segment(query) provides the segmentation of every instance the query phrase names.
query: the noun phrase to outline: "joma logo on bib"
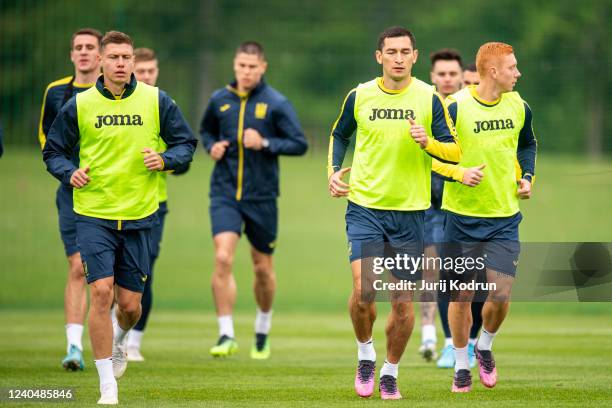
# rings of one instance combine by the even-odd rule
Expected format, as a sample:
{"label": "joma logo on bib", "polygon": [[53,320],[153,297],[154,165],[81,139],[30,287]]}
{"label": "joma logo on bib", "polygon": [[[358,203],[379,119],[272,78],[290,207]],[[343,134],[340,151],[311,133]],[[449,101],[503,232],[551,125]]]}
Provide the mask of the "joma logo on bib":
{"label": "joma logo on bib", "polygon": [[101,115],[97,116],[97,122],[94,127],[100,129],[103,126],[142,126],[143,122],[141,116],[136,114],[132,115],[124,114],[126,115]]}
{"label": "joma logo on bib", "polygon": [[480,133],[480,131],[501,130],[510,129],[514,129],[514,125],[512,119],[497,119],[499,120],[477,121],[475,123],[474,133]]}
{"label": "joma logo on bib", "polygon": [[407,120],[408,118],[415,119],[415,115],[413,110],[409,109],[391,109],[389,108],[385,109],[373,108],[370,117],[369,115],[369,120],[374,121],[377,119]]}

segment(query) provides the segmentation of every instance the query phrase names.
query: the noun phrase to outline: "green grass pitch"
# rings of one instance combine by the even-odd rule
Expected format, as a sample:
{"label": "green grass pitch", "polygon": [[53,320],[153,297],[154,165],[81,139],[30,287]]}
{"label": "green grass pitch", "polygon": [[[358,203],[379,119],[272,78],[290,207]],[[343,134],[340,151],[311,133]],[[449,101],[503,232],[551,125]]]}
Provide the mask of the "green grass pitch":
{"label": "green grass pitch", "polygon": [[[155,312],[143,344],[144,363],[130,363],[124,377],[119,380],[120,402],[124,406],[161,407],[345,407],[383,405],[378,395],[367,401],[358,399],[352,388],[356,358],[356,348],[347,314],[341,312],[319,313],[278,311],[274,319],[272,335],[272,357],[266,361],[255,361],[248,358],[252,340],[253,314],[240,313],[236,319],[236,334],[240,349],[238,354],[226,359],[214,359],[206,353],[216,334],[214,315],[202,312]],[[605,316],[592,309],[590,315],[552,314],[530,315],[522,313],[511,314],[495,344],[499,376],[497,388],[490,390],[477,383],[469,395],[453,395],[450,391],[453,370],[440,369],[421,360],[417,353],[419,334],[415,333],[400,365],[399,386],[405,400],[398,405],[421,406],[474,406],[483,403],[492,406],[602,406],[611,403],[612,331],[608,308]],[[0,312],[3,330],[0,346],[0,387],[74,387],[78,406],[94,405],[98,397],[98,380],[89,346],[86,339],[86,370],[82,372],[64,372],[60,366],[64,344],[61,312],[16,312]],[[384,355],[383,325],[385,313],[381,311],[374,336],[380,368]]]}
{"label": "green grass pitch", "polygon": [[[351,286],[344,232],[345,202],[327,197],[325,154],[309,153],[306,157],[281,159],[280,231],[275,265],[279,282],[272,331],[272,358],[264,362],[251,361],[247,355],[252,343],[254,308],[248,244],[242,240],[234,263],[239,292],[235,321],[240,353],[226,360],[214,360],[206,353],[217,337],[210,291],[212,260],[207,191],[212,163],[199,152],[189,174],[169,179],[170,213],[154,280],[155,304],[143,347],[147,363],[131,363],[124,379],[120,379],[120,403],[130,406],[240,406],[317,407],[364,406],[382,402],[358,400],[352,389],[356,348],[345,304]],[[45,171],[38,150],[9,148],[0,162],[0,387],[75,387],[78,406],[93,405],[97,399],[97,378],[86,333],[84,339],[87,369],[82,373],[65,373],[59,365],[65,349],[62,311],[66,264],[58,231],[54,198],[57,182]],[[400,366],[400,388],[410,406],[599,406],[612,404],[612,304],[544,303],[514,303],[495,345],[500,381],[493,391],[476,384],[471,395],[450,395],[451,373],[420,361],[416,351],[421,337],[417,327]],[[581,158],[544,156],[539,159],[533,199],[522,204],[524,219],[521,228],[522,241],[611,241],[612,161],[593,163]],[[375,335],[379,368],[384,354],[383,327],[388,305],[381,304]]]}

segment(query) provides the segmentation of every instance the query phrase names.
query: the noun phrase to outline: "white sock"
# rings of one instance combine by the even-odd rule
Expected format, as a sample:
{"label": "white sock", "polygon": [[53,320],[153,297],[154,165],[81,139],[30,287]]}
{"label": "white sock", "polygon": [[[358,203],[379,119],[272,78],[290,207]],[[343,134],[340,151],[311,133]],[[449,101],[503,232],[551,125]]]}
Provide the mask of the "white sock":
{"label": "white sock", "polygon": [[399,377],[398,376],[399,363],[395,364],[389,363],[386,359],[380,373],[380,378],[381,378],[385,375],[390,375],[394,377],[395,378]]}
{"label": "white sock", "polygon": [[456,372],[462,369],[466,369],[469,370],[468,349],[467,345],[464,347],[460,348],[454,347],[455,353],[455,372]]}
{"label": "white sock", "polygon": [[105,384],[116,383],[113,373],[112,358],[111,357],[103,359],[95,360],[96,368],[98,372],[101,386]]}
{"label": "white sock", "polygon": [[122,343],[130,330],[131,329],[124,330],[124,329],[120,327],[118,320],[113,323],[113,337],[115,342],[118,343]]}
{"label": "white sock", "polygon": [[358,360],[361,361],[361,360],[376,361],[376,352],[374,348],[372,337],[371,339],[363,343],[362,343],[357,340],[358,350]]}
{"label": "white sock", "polygon": [[483,328],[477,342],[477,346],[479,350],[486,350],[490,351],[492,347],[493,340],[496,334],[497,333],[490,333]]}
{"label": "white sock", "polygon": [[470,338],[469,340],[469,344],[473,346],[474,345],[476,344],[477,340],[477,338]]}
{"label": "white sock", "polygon": [[223,316],[218,316],[219,335],[221,336],[225,335],[231,338],[234,338],[234,331],[233,320],[231,315],[227,315]]}
{"label": "white sock", "polygon": [[436,329],[434,324],[427,324],[422,326],[422,344],[429,342],[437,343]]}
{"label": "white sock", "polygon": [[452,340],[452,338],[450,337],[446,338],[445,339],[445,347],[450,346],[452,346],[453,345]]}
{"label": "white sock", "polygon": [[79,324],[70,323],[65,325],[67,341],[68,345],[67,346],[67,353],[69,350],[71,345],[75,345],[79,350],[83,351],[82,341],[82,337],[84,326]]}
{"label": "white sock", "polygon": [[272,310],[266,312],[262,312],[258,307],[257,310],[255,324],[255,333],[264,334],[268,334],[270,330],[271,326]]}
{"label": "white sock", "polygon": [[137,329],[133,329],[129,331],[129,332],[127,344],[128,348],[135,348],[140,349],[142,340],[144,333],[144,331],[136,330]]}

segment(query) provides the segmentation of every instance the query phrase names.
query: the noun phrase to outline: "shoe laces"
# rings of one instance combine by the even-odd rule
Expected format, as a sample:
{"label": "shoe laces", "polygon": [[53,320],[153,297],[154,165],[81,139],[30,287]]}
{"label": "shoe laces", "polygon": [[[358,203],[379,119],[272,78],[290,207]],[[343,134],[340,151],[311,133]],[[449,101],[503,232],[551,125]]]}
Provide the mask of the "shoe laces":
{"label": "shoe laces", "polygon": [[495,362],[493,358],[492,352],[487,350],[478,350],[478,352],[480,356],[480,361],[482,366],[488,373],[492,372],[495,367]]}
{"label": "shoe laces", "polygon": [[470,386],[472,382],[471,377],[470,371],[466,369],[460,369],[455,373],[454,382],[457,387],[465,387]]}
{"label": "shoe laces", "polygon": [[124,359],[126,355],[121,349],[117,348],[115,348],[112,353],[112,359],[113,361],[117,361],[119,359]]}
{"label": "shoe laces", "polygon": [[374,361],[366,360],[361,360],[359,361],[358,370],[358,374],[360,381],[365,382],[369,380],[372,376],[374,372],[375,368],[375,363]]}
{"label": "shoe laces", "polygon": [[380,378],[380,387],[387,393],[391,394],[395,394],[397,391],[397,387],[396,378],[390,375],[385,375]]}
{"label": "shoe laces", "polygon": [[126,347],[122,344],[121,343],[117,343],[113,345],[112,354],[112,358],[114,362],[117,359],[124,359],[127,355],[126,351]]}

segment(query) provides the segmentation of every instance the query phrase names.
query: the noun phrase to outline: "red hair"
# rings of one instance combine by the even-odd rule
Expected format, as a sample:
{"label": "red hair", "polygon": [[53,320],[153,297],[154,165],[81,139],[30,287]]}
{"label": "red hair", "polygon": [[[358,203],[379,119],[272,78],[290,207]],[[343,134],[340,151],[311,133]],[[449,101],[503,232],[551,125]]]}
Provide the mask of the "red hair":
{"label": "red hair", "polygon": [[513,47],[509,44],[498,42],[489,42],[482,45],[479,49],[476,58],[476,66],[479,74],[482,78],[487,75],[487,69],[501,57],[514,53]]}

